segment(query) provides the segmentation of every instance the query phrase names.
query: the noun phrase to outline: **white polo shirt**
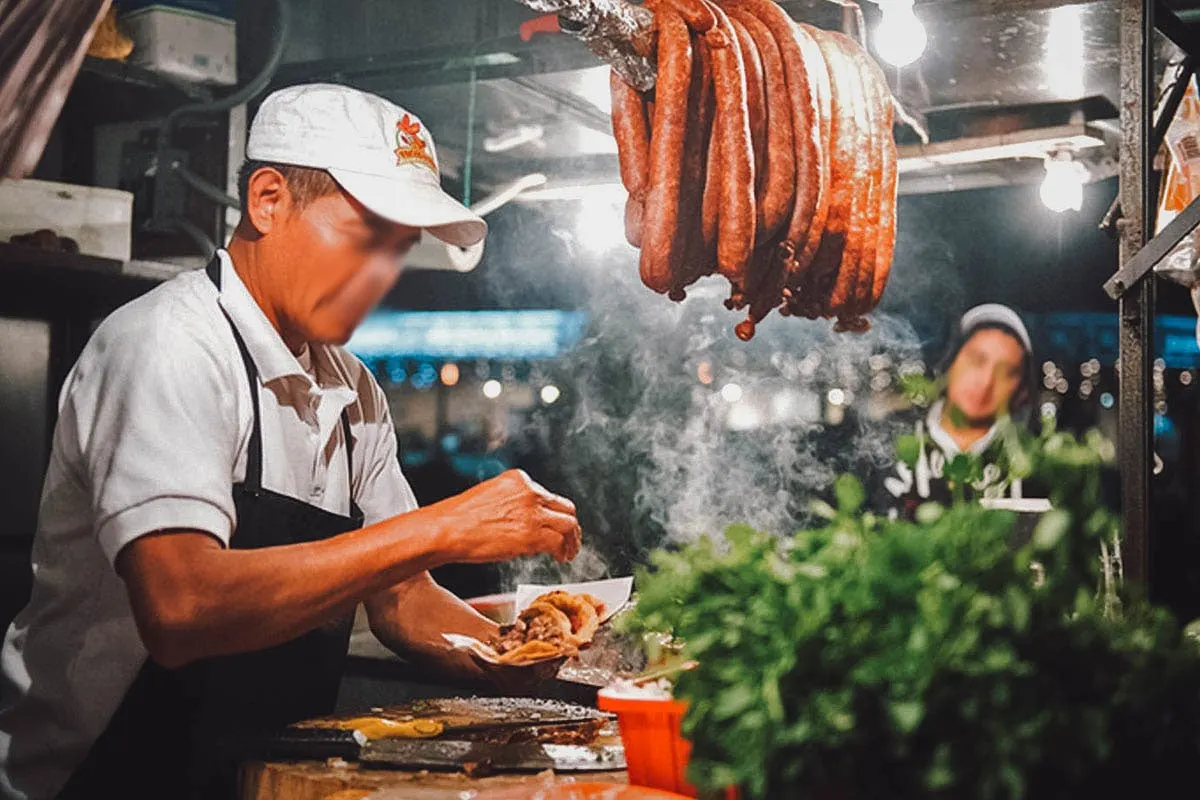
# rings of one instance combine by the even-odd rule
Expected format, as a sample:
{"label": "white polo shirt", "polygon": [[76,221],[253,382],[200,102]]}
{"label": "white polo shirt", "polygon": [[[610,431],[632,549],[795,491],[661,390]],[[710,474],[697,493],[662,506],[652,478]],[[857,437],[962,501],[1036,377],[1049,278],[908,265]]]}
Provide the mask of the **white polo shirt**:
{"label": "white polo shirt", "polygon": [[202,271],[183,274],[113,313],[97,330],[64,384],[32,556],[35,580],[31,600],[8,630],[0,656],[0,797],[53,798],[106,725],[148,656],[136,629],[125,587],[112,565],[121,549],[139,537],[166,528],[199,529],[227,544],[237,523],[231,485],[243,480],[254,412],[245,367],[221,306],[231,315],[259,373],[264,487],[340,514],[349,514],[350,499],[340,412],[348,408],[353,440],[353,493],[368,525],[414,509],[417,503],[399,467],[394,430],[384,393],[361,362],[340,347],[314,345],[295,358],[265,317],[222,252],[222,294]]}

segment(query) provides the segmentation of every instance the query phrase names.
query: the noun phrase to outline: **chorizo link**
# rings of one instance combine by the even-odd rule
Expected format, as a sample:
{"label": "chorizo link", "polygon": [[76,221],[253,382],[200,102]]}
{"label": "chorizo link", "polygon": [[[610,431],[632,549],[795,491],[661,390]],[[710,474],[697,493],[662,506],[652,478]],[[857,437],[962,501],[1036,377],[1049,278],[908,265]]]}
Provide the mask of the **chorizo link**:
{"label": "chorizo link", "polygon": [[871,151],[871,182],[867,207],[870,224],[864,234],[853,313],[863,315],[871,311],[875,273],[880,241],[880,215],[883,203],[883,164],[886,141],[892,138],[891,130],[884,127],[887,120],[887,106],[891,101],[891,96],[882,73],[875,61],[856,45],[850,47],[850,55],[859,67],[868,103],[870,131],[872,136]]}
{"label": "chorizo link", "polygon": [[719,26],[705,37],[711,44],[712,70],[717,107],[715,133],[720,143],[720,159],[721,199],[718,217],[717,259],[718,271],[733,284],[735,293],[744,289],[745,275],[755,241],[755,209],[754,165],[750,134],[745,72],[735,34],[729,19],[721,9],[712,5]]}
{"label": "chorizo link", "polygon": [[819,43],[823,51],[836,55],[836,61],[830,61],[830,72],[839,74],[847,93],[846,100],[852,109],[851,128],[843,133],[849,139],[854,159],[848,180],[844,222],[845,239],[840,266],[831,290],[829,312],[843,320],[849,321],[854,315],[850,310],[854,300],[867,221],[872,162],[871,154],[873,141],[868,105],[869,101],[861,70],[850,49],[857,46],[850,40],[838,32],[824,32]]}
{"label": "chorizo link", "polygon": [[762,63],[765,91],[765,119],[767,127],[763,169],[758,174],[758,186],[756,238],[760,244],[773,237],[789,219],[795,197],[796,181],[795,148],[793,144],[791,102],[788,93],[783,64],[778,45],[768,28],[754,15],[740,8],[731,8],[728,12],[731,18],[743,25],[754,43]]}
{"label": "chorizo link", "polygon": [[884,82],[882,89],[887,97],[884,104],[885,118],[882,125],[883,135],[881,182],[881,205],[878,221],[878,242],[872,291],[871,310],[879,303],[890,273],[894,252],[896,231],[897,181],[897,151],[893,135],[894,107],[889,88]]}
{"label": "chorizo link", "polygon": [[704,0],[658,0],[657,5],[660,9],[664,4],[674,9],[683,19],[689,29],[700,34],[706,34],[715,28],[718,23],[710,5]]}
{"label": "chorizo link", "polygon": [[729,5],[755,15],[770,31],[781,53],[792,120],[793,146],[796,171],[795,196],[785,238],[781,246],[789,255],[789,283],[799,285],[799,277],[807,270],[812,256],[805,248],[812,231],[822,231],[828,207],[829,181],[825,143],[828,138],[825,126],[828,116],[821,105],[828,102],[827,78],[821,58],[806,57],[806,50],[816,50],[811,37],[795,25],[783,9],[770,0],[726,0]]}
{"label": "chorizo link", "polygon": [[826,32],[813,30],[812,35],[827,66],[831,82],[831,146],[829,154],[830,172],[829,177],[830,193],[827,217],[811,267],[803,276],[803,284],[799,292],[797,313],[812,318],[829,315],[830,294],[837,277],[846,245],[848,219],[854,192],[854,170],[858,159],[856,132],[858,125],[855,118],[855,83],[842,63],[836,46]]}
{"label": "chorizo link", "polygon": [[831,105],[832,79],[820,50],[810,32],[817,29],[793,24],[794,37],[803,61],[803,71],[814,108],[814,133],[818,138],[817,150],[820,166],[816,178],[815,198],[809,217],[800,212],[794,214],[789,226],[789,241],[796,242],[797,254],[792,269],[795,276],[803,275],[812,263],[824,229],[829,209],[831,180],[832,116]]}
{"label": "chorizo link", "polygon": [[659,293],[669,292],[672,275],[678,272],[677,265],[681,257],[677,228],[684,139],[688,123],[687,116],[692,54],[689,31],[682,17],[670,8],[660,4],[656,12],[658,27],[658,60],[654,120],[649,159],[649,182],[642,225],[641,278],[646,286]]}
{"label": "chorizo link", "polygon": [[610,87],[612,103],[612,124],[618,152],[621,180],[629,195],[640,202],[644,200],[647,186],[650,135],[645,96],[622,79],[613,69],[610,73]]}
{"label": "chorizo link", "polygon": [[633,247],[640,248],[642,243],[642,230],[644,215],[644,203],[630,195],[626,199],[624,221],[626,240]]}
{"label": "chorizo link", "polygon": [[703,184],[701,210],[701,235],[703,252],[712,253],[715,261],[718,231],[718,213],[721,200],[720,192],[722,184],[721,173],[722,168],[720,138],[714,134],[717,111],[715,103],[715,95],[716,87],[713,81],[711,51],[709,42],[703,39],[699,45],[703,52],[704,64],[708,72],[707,83],[709,105],[705,108],[708,131],[705,136],[705,146],[703,155],[705,176]]}
{"label": "chorizo link", "polygon": [[682,300],[685,296],[683,289],[703,275],[712,272],[715,259],[715,247],[706,246],[702,233],[702,197],[705,192],[705,162],[714,107],[709,51],[701,36],[693,40],[692,73],[688,104],[688,128],[685,136],[680,193],[679,228],[683,257],[679,267],[681,272],[674,277],[670,293],[672,300]]}
{"label": "chorizo link", "polygon": [[747,91],[747,105],[752,151],[754,155],[756,198],[756,203],[760,201],[763,181],[762,177],[765,171],[766,119],[766,107],[765,88],[762,63],[756,46],[745,27],[731,15],[727,15],[737,38],[744,68]]}
{"label": "chorizo link", "polygon": [[786,275],[786,263],[779,255],[777,242],[772,241],[757,248],[751,262],[751,270],[758,276],[755,287],[750,294],[747,318],[735,327],[735,334],[743,341],[749,341],[753,336],[757,326],[774,308],[779,307],[782,301],[781,295]]}

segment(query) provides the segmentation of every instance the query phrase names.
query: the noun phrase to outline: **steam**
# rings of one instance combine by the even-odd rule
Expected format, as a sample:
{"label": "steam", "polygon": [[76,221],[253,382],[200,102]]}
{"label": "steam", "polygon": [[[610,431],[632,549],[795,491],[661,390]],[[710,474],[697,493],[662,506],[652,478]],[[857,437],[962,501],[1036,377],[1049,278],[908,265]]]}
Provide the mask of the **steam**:
{"label": "steam", "polygon": [[882,364],[892,377],[902,364],[916,370],[923,360],[922,346],[963,303],[945,247],[901,238],[886,307],[872,317],[872,330],[862,335],[833,333],[830,322],[768,317],[750,343],[739,342],[731,330],[741,316],[723,309],[728,284],[713,277],[691,288],[685,301],[677,305],[643,287],[638,277],[637,252],[624,244],[615,208],[608,220],[590,217],[584,225],[611,225],[613,244],[602,254],[584,249],[570,232],[577,221],[557,219],[557,237],[538,236],[547,226],[524,226],[508,259],[488,266],[491,291],[515,301],[548,278],[573,282],[590,317],[589,333],[579,345],[549,367],[549,378],[564,391],[558,404],[534,412],[526,432],[542,444],[547,470],[544,481],[577,502],[587,547],[576,563],[563,566],[544,561],[518,563],[507,569],[509,582],[577,581],[628,573],[652,547],[683,543],[742,522],[783,536],[808,522],[809,501],[824,496],[839,472],[869,473],[889,465],[900,423],[887,420],[870,385]]}

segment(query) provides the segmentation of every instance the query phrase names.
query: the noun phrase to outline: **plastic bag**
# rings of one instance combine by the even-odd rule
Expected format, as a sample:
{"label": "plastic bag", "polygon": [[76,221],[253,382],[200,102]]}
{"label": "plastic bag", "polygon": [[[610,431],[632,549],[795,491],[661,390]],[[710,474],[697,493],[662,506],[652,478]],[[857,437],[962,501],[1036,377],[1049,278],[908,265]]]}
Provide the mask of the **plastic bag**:
{"label": "plastic bag", "polygon": [[[1155,234],[1160,232],[1200,194],[1200,100],[1196,80],[1192,77],[1182,101],[1165,137],[1166,156],[1168,163],[1166,178],[1162,183],[1158,202]],[[1154,269],[1159,276],[1189,288],[1200,284],[1200,228],[1186,236]]]}

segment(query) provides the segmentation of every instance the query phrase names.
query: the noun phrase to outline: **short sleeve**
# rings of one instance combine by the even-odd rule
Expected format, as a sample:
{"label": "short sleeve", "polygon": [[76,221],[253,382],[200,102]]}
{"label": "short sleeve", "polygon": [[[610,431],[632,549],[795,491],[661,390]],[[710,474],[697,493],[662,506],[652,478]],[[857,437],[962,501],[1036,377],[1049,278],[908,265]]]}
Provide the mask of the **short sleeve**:
{"label": "short sleeve", "polygon": [[410,486],[401,469],[394,427],[385,395],[371,379],[372,398],[370,402],[374,412],[365,415],[370,421],[364,422],[365,444],[362,479],[357,486],[356,499],[364,515],[364,524],[370,525],[416,509],[418,504]]}
{"label": "short sleeve", "polygon": [[228,545],[236,518],[231,489],[239,436],[235,374],[223,353],[229,349],[211,323],[195,310],[166,307],[157,309],[137,324],[126,318],[100,328],[77,365],[61,400],[62,423],[76,426],[80,468],[91,495],[95,535],[111,564],[126,545],[146,534],[167,529],[201,530]]}

